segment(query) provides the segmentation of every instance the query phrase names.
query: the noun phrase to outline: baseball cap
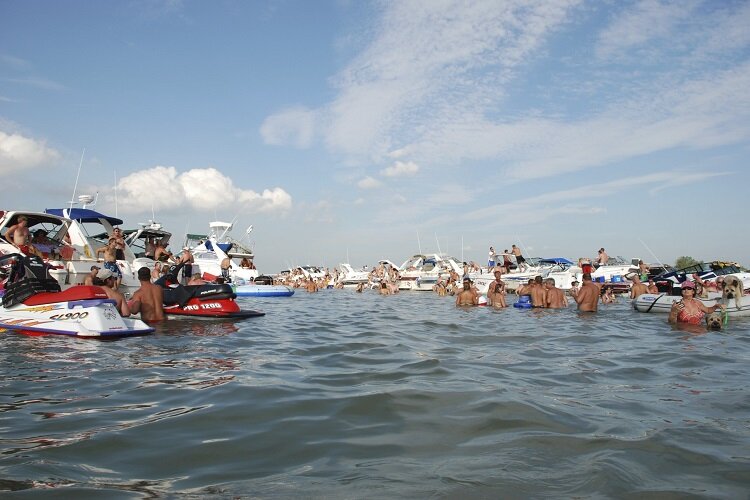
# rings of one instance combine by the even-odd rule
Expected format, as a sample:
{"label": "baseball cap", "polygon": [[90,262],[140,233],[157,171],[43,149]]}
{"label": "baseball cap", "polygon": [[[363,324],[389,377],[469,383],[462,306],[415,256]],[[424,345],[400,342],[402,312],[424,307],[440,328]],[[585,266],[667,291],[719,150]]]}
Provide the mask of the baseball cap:
{"label": "baseball cap", "polygon": [[695,284],[694,282],[690,280],[687,280],[683,282],[681,288],[695,288]]}
{"label": "baseball cap", "polygon": [[114,272],[113,274],[111,270],[104,268],[106,269],[101,269],[97,274],[97,278],[101,279],[103,281],[109,278],[114,277]]}

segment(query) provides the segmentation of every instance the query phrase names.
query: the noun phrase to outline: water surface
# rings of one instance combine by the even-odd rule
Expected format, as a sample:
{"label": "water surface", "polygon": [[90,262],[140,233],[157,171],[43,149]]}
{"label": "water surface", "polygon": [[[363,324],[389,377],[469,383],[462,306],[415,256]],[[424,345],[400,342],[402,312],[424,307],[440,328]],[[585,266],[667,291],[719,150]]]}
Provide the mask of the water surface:
{"label": "water surface", "polygon": [[723,332],[695,336],[669,326],[664,315],[636,313],[624,299],[593,314],[580,314],[573,309],[554,311],[454,307],[452,298],[414,291],[388,297],[344,290],[326,290],[312,295],[301,290],[292,298],[240,299],[243,307],[264,310],[268,315],[235,323],[177,319],[159,327],[156,335],[105,342],[56,337],[29,337],[5,332],[0,353],[0,491],[27,495],[96,495],[107,498],[191,495],[272,498],[384,498],[675,497],[746,498],[750,489],[750,320],[734,319]]}

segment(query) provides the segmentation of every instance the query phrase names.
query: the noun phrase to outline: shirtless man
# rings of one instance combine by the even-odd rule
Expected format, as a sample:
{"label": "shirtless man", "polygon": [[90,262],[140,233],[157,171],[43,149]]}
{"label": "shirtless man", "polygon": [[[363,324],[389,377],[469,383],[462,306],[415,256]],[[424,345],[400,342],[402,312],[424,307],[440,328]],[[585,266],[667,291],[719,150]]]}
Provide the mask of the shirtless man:
{"label": "shirtless man", "polygon": [[543,285],[543,280],[541,276],[535,276],[533,284],[530,288],[529,293],[531,297],[532,308],[542,308],[546,307],[547,300],[546,295],[545,289]]}
{"label": "shirtless man", "polygon": [[640,278],[636,275],[637,276],[633,276],[632,281],[630,298],[634,299],[641,295],[649,293],[647,286],[641,282]]}
{"label": "shirtless man", "polygon": [[98,273],[100,269],[99,267],[94,265],[90,267],[90,272],[85,278],[83,284],[89,286],[93,286],[94,284],[94,279],[97,278]]}
{"label": "shirtless man", "polygon": [[555,282],[553,278],[548,278],[544,280],[544,286],[546,294],[546,308],[566,308],[568,304],[567,299],[563,291],[555,286]]}
{"label": "shirtless man", "polygon": [[658,294],[659,292],[658,287],[655,283],[653,279],[649,279],[648,282],[647,289],[648,287],[648,293],[653,294]]}
{"label": "shirtless man", "polygon": [[140,313],[142,320],[146,322],[154,322],[163,321],[165,317],[163,306],[163,288],[150,282],[151,275],[150,270],[146,267],[141,267],[138,271],[138,276],[141,286],[133,295],[133,297],[128,304],[132,314]]}
{"label": "shirtless man", "polygon": [[107,245],[97,249],[96,254],[97,259],[99,259],[99,255],[103,253],[103,269],[109,269],[116,277],[116,288],[119,288],[120,282],[121,284],[122,275],[117,265],[116,250],[116,243],[115,239],[110,239]]}
{"label": "shirtless man", "polygon": [[457,294],[456,301],[456,306],[473,306],[478,305],[478,301],[479,297],[476,291],[472,286],[472,281],[468,278],[464,278],[463,283],[463,289]]}
{"label": "shirtless man", "polygon": [[595,262],[597,263],[597,267],[604,265],[606,265],[608,261],[608,256],[604,248],[602,246],[598,252],[598,256]]}
{"label": "shirtless man", "polygon": [[183,281],[190,281],[192,274],[192,269],[194,261],[194,258],[189,248],[190,247],[184,247],[178,259],[178,263],[182,264],[183,263],[185,264],[182,271]]}
{"label": "shirtless man", "polygon": [[525,263],[525,259],[522,255],[520,248],[513,244],[511,250],[512,255],[514,255],[517,263],[518,269],[520,272],[524,272],[528,267]]}
{"label": "shirtless man", "polygon": [[505,283],[501,280],[502,272],[498,270],[494,272],[495,280],[489,284],[487,295],[488,305],[502,308],[507,307],[505,299]]}
{"label": "shirtless man", "polygon": [[114,240],[115,244],[115,252],[116,260],[125,260],[125,256],[124,252],[125,246],[125,242],[120,228],[114,228],[112,234],[109,239],[109,241]]}
{"label": "shirtless man", "polygon": [[102,287],[109,298],[115,300],[117,309],[122,317],[126,317],[130,316],[130,310],[127,301],[122,293],[115,289],[116,277],[110,270],[106,269],[99,271],[98,276],[95,281],[98,283],[102,283],[101,287]]}
{"label": "shirtless man", "polygon": [[534,281],[533,279],[529,279],[527,284],[522,284],[518,286],[516,290],[516,294],[519,296],[528,295],[530,295],[531,288],[533,285]]}
{"label": "shirtless man", "polygon": [[379,290],[379,294],[382,295],[391,295],[391,291],[388,285],[385,281],[381,281],[381,285]]}
{"label": "shirtless man", "polygon": [[318,287],[315,281],[312,277],[310,277],[307,282],[306,286],[306,290],[309,292],[316,292],[318,291]]}
{"label": "shirtless man", "polygon": [[16,246],[24,254],[28,255],[30,250],[29,246],[30,238],[30,233],[28,227],[28,218],[24,215],[20,215],[17,219],[17,223],[9,227],[5,234],[6,240]]}
{"label": "shirtless man", "polygon": [[596,312],[598,308],[598,303],[600,294],[600,290],[598,286],[592,282],[591,273],[584,273],[582,278],[583,282],[579,291],[575,297],[575,300],[579,311],[592,312]]}

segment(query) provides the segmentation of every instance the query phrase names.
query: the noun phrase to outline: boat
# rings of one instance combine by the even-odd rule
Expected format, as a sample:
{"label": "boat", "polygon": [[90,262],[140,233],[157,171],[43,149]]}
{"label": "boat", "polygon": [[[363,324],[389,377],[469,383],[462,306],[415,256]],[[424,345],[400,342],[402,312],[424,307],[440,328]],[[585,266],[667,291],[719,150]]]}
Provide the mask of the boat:
{"label": "boat", "polygon": [[265,315],[264,312],[241,309],[235,300],[237,296],[232,285],[225,283],[211,283],[196,285],[183,285],[179,283],[177,277],[181,269],[186,264],[182,263],[171,267],[168,273],[153,283],[163,288],[163,298],[164,312],[169,316],[218,319],[243,319]]}
{"label": "boat", "polygon": [[[210,280],[220,277],[238,285],[243,285],[251,282],[258,277],[259,273],[252,263],[254,257],[253,252],[238,241],[232,238],[229,234],[233,227],[232,223],[214,221],[209,224],[210,234],[187,234],[184,247],[190,248],[194,259],[192,273],[194,275],[203,275],[204,279]],[[241,259],[246,259],[251,267],[241,267]]]}
{"label": "boat", "polygon": [[401,265],[398,271],[399,275],[398,286],[399,290],[432,291],[434,286],[440,280],[447,280],[453,271],[460,276],[463,274],[463,269],[458,260],[453,257],[443,254],[415,254]]}
{"label": "boat", "polygon": [[[632,300],[633,306],[636,311],[647,313],[669,313],[674,302],[681,300],[682,296],[672,295],[665,293],[657,294],[643,294]],[[744,300],[739,309],[732,299],[726,306],[725,312],[730,317],[741,317],[750,316],[750,300]],[[722,298],[721,293],[715,292],[709,292],[707,298],[699,298],[703,304],[709,307],[721,302]]]}
{"label": "boat", "polygon": [[242,285],[233,285],[234,292],[239,297],[287,297],[294,295],[294,289],[286,285],[275,285],[271,276],[260,276],[250,283]]}
{"label": "boat", "polygon": [[692,275],[697,275],[701,281],[715,281],[717,277],[731,275],[736,277],[742,281],[744,289],[750,289],[750,273],[743,272],[737,264],[732,262],[716,261],[703,262],[675,270],[665,272],[653,278],[660,292],[679,296],[681,284],[687,279],[692,279]]}
{"label": "boat", "polygon": [[[124,223],[121,219],[103,214],[88,208],[68,208],[64,209],[46,209],[45,213],[68,221],[69,227],[67,234],[70,240],[69,244],[73,251],[69,259],[63,259],[60,269],[51,270],[51,275],[56,278],[63,288],[78,284],[82,284],[85,278],[90,272],[92,265],[102,266],[97,257],[97,250],[107,245],[109,235],[113,234],[114,227]],[[123,251],[123,259],[117,259],[116,264],[122,275],[119,287],[120,291],[127,295],[131,294],[141,286],[137,278],[137,270],[144,266],[153,268],[154,261],[150,259],[137,259],[130,248],[126,245]]]}
{"label": "boat", "polygon": [[62,290],[57,280],[51,277],[48,271],[49,267],[38,256],[27,256],[17,253],[0,256],[0,270],[6,279],[3,285],[2,308],[0,312],[0,329],[10,330],[30,335],[64,335],[85,338],[102,339],[150,334],[155,330],[138,319],[121,317],[117,309],[115,301],[109,298],[101,287],[93,286],[73,286]]}
{"label": "boat", "polygon": [[[554,278],[556,288],[567,290],[572,289],[572,282],[576,280],[580,282],[582,273],[581,269],[568,259],[560,257],[552,258],[528,258],[529,268],[521,273],[515,269],[508,273],[503,274],[501,278],[506,285],[506,289],[512,291],[517,289],[520,285],[525,284],[530,280],[540,275],[543,279]],[[490,283],[494,281],[494,269],[480,273],[473,273],[469,275],[480,293],[486,294]]]}
{"label": "boat", "polygon": [[370,280],[370,272],[366,269],[355,270],[349,263],[340,263],[338,267],[338,274],[335,280],[335,284],[339,284],[345,288],[356,288],[359,284],[366,285]]}
{"label": "boat", "polygon": [[627,287],[626,277],[639,271],[638,264],[638,259],[634,259],[629,262],[621,256],[609,257],[607,263],[598,267],[591,273],[592,281],[603,283],[624,283]]}

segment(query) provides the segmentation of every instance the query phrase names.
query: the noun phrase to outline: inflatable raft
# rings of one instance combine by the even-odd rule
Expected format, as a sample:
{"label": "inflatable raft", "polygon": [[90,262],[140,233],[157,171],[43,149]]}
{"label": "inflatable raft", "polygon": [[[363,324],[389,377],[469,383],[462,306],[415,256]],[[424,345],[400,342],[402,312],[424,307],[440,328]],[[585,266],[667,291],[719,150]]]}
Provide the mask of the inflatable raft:
{"label": "inflatable raft", "polygon": [[[669,313],[674,302],[681,300],[682,296],[670,295],[664,293],[659,294],[642,294],[632,301],[634,309],[640,312],[653,313]],[[736,307],[734,299],[730,299],[727,305],[726,310],[729,317],[737,317],[750,316],[750,296],[743,296],[740,308]],[[721,298],[721,294],[712,294],[707,298],[699,299],[708,307],[715,305]]]}
{"label": "inflatable raft", "polygon": [[248,284],[244,285],[237,285],[235,288],[235,292],[238,297],[286,297],[294,295],[294,289],[288,286],[282,285],[269,285]]}

